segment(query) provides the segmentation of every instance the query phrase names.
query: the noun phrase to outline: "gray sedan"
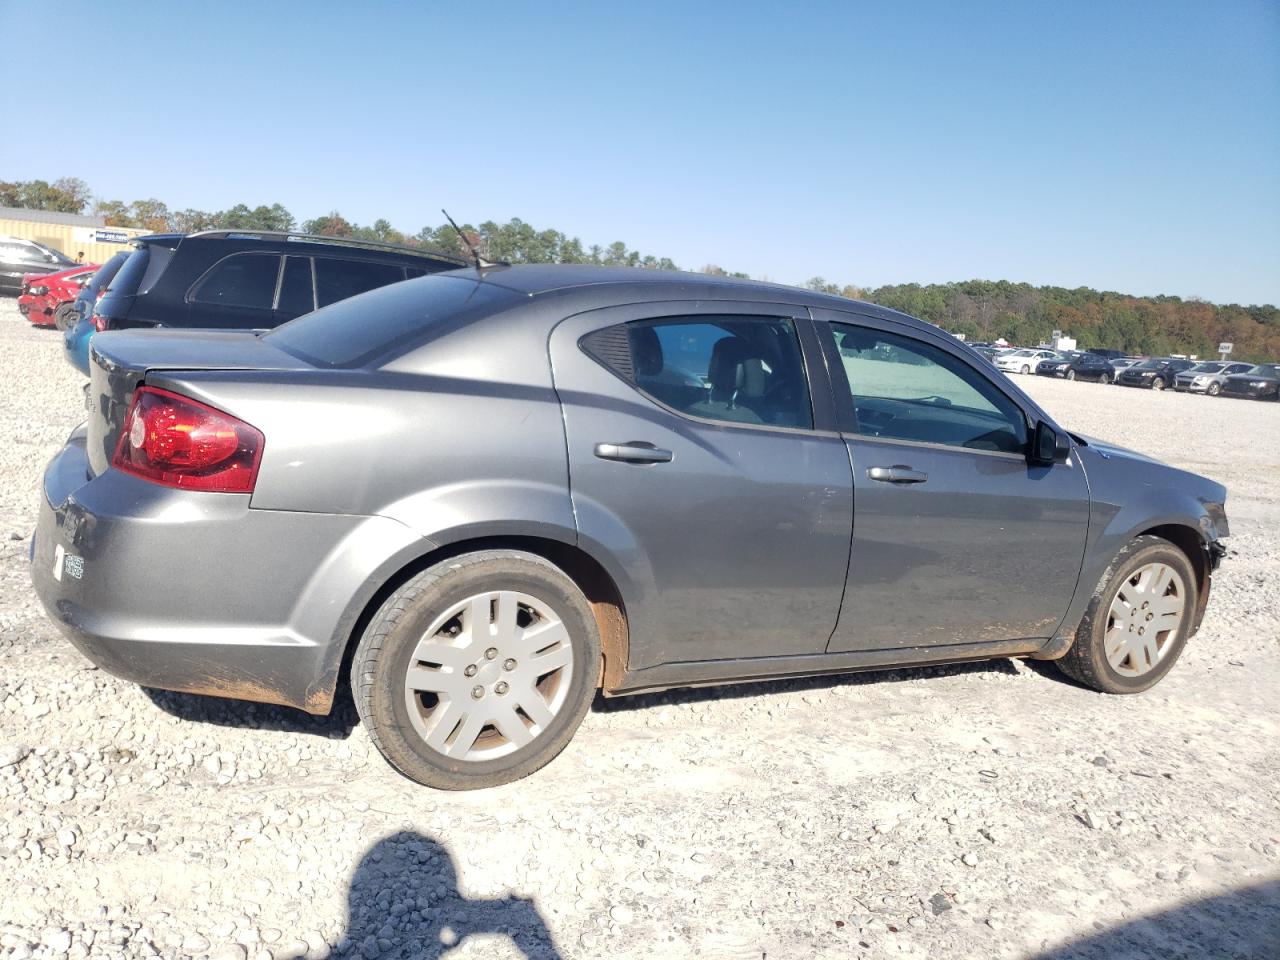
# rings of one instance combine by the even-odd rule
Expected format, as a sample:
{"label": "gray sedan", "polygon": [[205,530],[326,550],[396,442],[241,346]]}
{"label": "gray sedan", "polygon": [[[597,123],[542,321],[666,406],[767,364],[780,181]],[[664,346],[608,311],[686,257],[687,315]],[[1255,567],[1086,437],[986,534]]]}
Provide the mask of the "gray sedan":
{"label": "gray sedan", "polygon": [[141,685],[330,710],[339,683],[348,682],[372,739],[394,767],[421,783],[453,789],[494,785],[532,773],[564,748],[596,695],[1006,656],[1054,659],[1073,680],[1112,694],[1144,691],[1166,674],[1202,620],[1227,527],[1222,485],[1067,431],[973,351],[927,323],[872,305],[780,286],[653,271],[531,266],[455,271],[393,285],[309,314],[264,336],[124,331],[94,338],[89,417],[48,465],[30,571],[46,610],[87,658]]}

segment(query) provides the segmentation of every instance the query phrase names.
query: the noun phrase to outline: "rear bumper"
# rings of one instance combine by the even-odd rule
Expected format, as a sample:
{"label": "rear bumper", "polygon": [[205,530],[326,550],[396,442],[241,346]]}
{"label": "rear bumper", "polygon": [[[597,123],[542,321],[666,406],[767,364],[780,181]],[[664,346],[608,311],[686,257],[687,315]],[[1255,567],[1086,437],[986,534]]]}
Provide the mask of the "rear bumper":
{"label": "rear bumper", "polygon": [[31,546],[31,579],[48,614],[82,654],[106,671],[143,686],[288,705],[316,713],[328,712],[346,639],[377,584],[378,571],[389,553],[424,542],[401,524],[390,519],[249,509],[249,496],[172,490],[112,470],[90,480],[83,430],[78,430],[47,467],[39,521]]}

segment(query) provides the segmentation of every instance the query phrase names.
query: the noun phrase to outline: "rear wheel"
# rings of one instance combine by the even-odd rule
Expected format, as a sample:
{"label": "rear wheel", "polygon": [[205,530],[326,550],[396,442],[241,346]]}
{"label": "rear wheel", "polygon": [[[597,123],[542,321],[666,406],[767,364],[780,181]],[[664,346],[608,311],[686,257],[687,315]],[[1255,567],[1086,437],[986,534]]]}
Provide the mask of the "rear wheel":
{"label": "rear wheel", "polygon": [[1197,600],[1197,585],[1188,556],[1170,542],[1152,535],[1137,538],[1117,556],[1100,583],[1078,628],[1073,646],[1057,664],[1066,675],[1088,687],[1107,693],[1138,693],[1150,688],[1168,673],[1182,651],[1192,626]]}
{"label": "rear wheel", "polygon": [[59,331],[65,331],[74,325],[78,319],[78,312],[75,307],[74,303],[66,303],[59,306],[54,316],[55,325]]}
{"label": "rear wheel", "polygon": [[600,658],[599,630],[585,596],[561,570],[536,555],[515,551],[480,551],[447,560],[416,575],[388,598],[364,632],[354,656],[351,678],[357,710],[377,748],[396,769],[416,782],[443,789],[474,789],[513,781],[536,771],[564,750],[594,698]]}

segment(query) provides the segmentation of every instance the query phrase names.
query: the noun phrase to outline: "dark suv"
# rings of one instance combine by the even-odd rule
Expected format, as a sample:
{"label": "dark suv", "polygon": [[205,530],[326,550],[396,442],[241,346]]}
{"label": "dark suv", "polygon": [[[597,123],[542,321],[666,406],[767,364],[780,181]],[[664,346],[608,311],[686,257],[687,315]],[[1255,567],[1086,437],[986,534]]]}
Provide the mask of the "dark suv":
{"label": "dark suv", "polygon": [[1148,358],[1121,371],[1115,380],[1119,385],[1159,390],[1171,388],[1176,375],[1197,365],[1197,361],[1186,359],[1164,358]]}
{"label": "dark suv", "polygon": [[223,230],[189,234],[157,234],[141,238],[95,306],[91,319],[92,330],[78,330],[67,338],[69,360],[84,373],[88,372],[87,334],[109,330],[158,327],[186,329],[256,330],[273,328],[304,313],[381,286],[465,265],[467,261],[441,253],[393,245],[296,234]]}

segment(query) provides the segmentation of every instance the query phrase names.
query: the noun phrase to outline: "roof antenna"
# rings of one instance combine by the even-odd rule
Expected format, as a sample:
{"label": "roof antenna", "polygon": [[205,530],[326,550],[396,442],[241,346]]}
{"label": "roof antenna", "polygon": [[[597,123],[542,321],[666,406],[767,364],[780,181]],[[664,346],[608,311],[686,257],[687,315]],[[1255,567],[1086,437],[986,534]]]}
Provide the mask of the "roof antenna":
{"label": "roof antenna", "polygon": [[479,270],[499,265],[498,263],[489,261],[481,257],[478,252],[466,236],[446,210],[442,208],[442,212],[455,231],[462,242],[470,252],[474,260],[476,269]]}

